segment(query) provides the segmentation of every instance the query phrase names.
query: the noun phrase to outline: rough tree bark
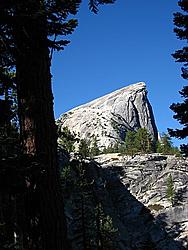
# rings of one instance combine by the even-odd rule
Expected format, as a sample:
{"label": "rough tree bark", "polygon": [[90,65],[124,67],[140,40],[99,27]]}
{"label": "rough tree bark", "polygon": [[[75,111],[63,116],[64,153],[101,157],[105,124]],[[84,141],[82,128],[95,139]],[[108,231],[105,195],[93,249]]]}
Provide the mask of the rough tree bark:
{"label": "rough tree bark", "polygon": [[60,185],[58,175],[56,129],[53,111],[53,97],[51,87],[51,79],[49,53],[47,41],[47,34],[46,21],[44,17],[31,18],[27,18],[22,22],[15,24],[14,29],[16,49],[16,75],[18,98],[18,103],[20,122],[20,128],[22,148],[24,153],[31,156],[36,156],[39,160],[42,167],[40,174],[40,179],[28,184],[33,187],[38,194],[39,222],[41,228],[43,249],[48,250],[58,250],[69,249],[66,234],[65,218],[64,214],[62,198],[60,191]]}

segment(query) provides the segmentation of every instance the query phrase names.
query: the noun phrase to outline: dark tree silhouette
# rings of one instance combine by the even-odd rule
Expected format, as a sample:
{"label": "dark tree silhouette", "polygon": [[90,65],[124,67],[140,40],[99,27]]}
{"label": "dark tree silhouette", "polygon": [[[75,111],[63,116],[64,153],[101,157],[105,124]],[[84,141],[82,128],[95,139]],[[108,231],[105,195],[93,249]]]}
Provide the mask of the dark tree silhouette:
{"label": "dark tree silhouette", "polygon": [[[188,135],[188,86],[184,86],[182,90],[179,92],[184,99],[185,100],[181,103],[173,103],[170,107],[171,110],[175,112],[174,118],[179,121],[179,123],[184,126],[183,127],[182,129],[168,129],[170,136],[182,139],[186,138]],[[182,13],[178,12],[174,14],[174,23],[176,27],[174,31],[176,34],[178,39],[188,41],[188,14],[187,16],[188,8],[188,1],[186,0],[182,0],[178,2],[178,4],[184,12],[185,13]],[[177,50],[173,55],[173,56],[177,62],[183,63],[182,72],[181,76],[186,80],[188,80],[188,47],[186,46],[181,49],[182,50]],[[182,153],[186,156],[188,156],[188,144],[186,145],[184,144],[180,146]]]}
{"label": "dark tree silhouette", "polygon": [[[31,224],[37,223],[40,227],[43,249],[69,249],[68,243],[66,239],[66,227],[62,198],[59,187],[59,181],[57,163],[57,153],[56,130],[53,111],[53,97],[51,89],[50,60],[50,56],[49,49],[54,50],[61,50],[68,42],[61,39],[57,41],[56,36],[70,34],[76,26],[77,22],[74,20],[65,21],[69,14],[76,14],[80,1],[65,2],[63,10],[62,7],[63,3],[54,1],[1,1],[1,26],[3,31],[4,47],[2,46],[3,53],[2,64],[4,68],[16,67],[16,81],[18,100],[18,106],[20,126],[20,136],[23,153],[37,159],[40,165],[40,171],[33,171],[28,181],[28,187],[30,195],[26,200],[30,200],[34,198],[33,202],[38,204],[30,204],[32,211],[27,213],[29,218],[22,229],[24,232],[24,247],[31,245],[34,250],[37,245],[35,241],[40,239],[40,236],[35,236],[30,232]],[[49,35],[52,39],[48,39]],[[29,222],[29,226],[25,227],[26,226]]]}
{"label": "dark tree silhouette", "polygon": [[[27,1],[23,0],[2,0],[0,3],[1,43],[0,47],[1,53],[1,64],[3,69],[11,70],[16,69],[16,82],[18,101],[18,108],[20,128],[20,136],[23,153],[31,158],[34,157],[38,161],[40,168],[36,173],[32,172],[32,177],[26,181],[31,193],[37,194],[37,200],[38,204],[35,204],[38,219],[35,213],[29,223],[39,223],[42,235],[42,248],[51,250],[70,249],[67,242],[66,237],[65,218],[63,210],[63,204],[59,186],[59,175],[57,165],[57,142],[56,129],[53,111],[53,97],[51,87],[50,63],[53,50],[62,50],[69,42],[61,37],[72,33],[77,24],[75,19],[68,20],[69,14],[74,15],[77,13],[81,0],[49,0],[45,1],[31,0]],[[110,0],[94,0],[90,2],[90,9],[96,13],[98,4],[111,3],[115,1]],[[25,234],[25,238],[32,249],[37,245],[31,235]]]}

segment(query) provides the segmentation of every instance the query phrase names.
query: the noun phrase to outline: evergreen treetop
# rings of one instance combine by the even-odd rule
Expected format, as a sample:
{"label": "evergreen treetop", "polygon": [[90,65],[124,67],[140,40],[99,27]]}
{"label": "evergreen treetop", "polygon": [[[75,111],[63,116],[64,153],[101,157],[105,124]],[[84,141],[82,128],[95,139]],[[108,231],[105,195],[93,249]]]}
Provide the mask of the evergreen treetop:
{"label": "evergreen treetop", "polygon": [[135,131],[129,131],[131,130],[127,131],[125,139],[125,151],[126,153],[131,155],[132,157],[136,151],[135,143],[135,139],[136,133]]}
{"label": "evergreen treetop", "polygon": [[79,148],[78,151],[81,157],[84,158],[88,158],[86,157],[90,156],[90,142],[85,139],[81,139],[79,144]]}
{"label": "evergreen treetop", "polygon": [[[20,128],[20,144],[21,148],[20,153],[24,153],[26,158],[37,160],[37,171],[35,171],[35,167],[24,160],[17,165],[23,167],[22,179],[25,189],[21,191],[20,197],[15,197],[15,191],[10,194],[10,186],[6,192],[7,197],[14,197],[12,203],[17,209],[12,219],[12,213],[7,213],[11,218],[11,225],[9,219],[2,222],[9,229],[7,230],[11,236],[11,244],[15,241],[14,234],[16,229],[11,226],[16,225],[19,229],[17,233],[19,242],[22,247],[18,249],[31,249],[60,250],[70,249],[68,240],[67,239],[65,217],[63,207],[62,197],[59,186],[59,178],[57,156],[56,129],[53,111],[53,96],[51,86],[50,64],[53,50],[62,50],[69,42],[63,37],[72,33],[77,24],[77,20],[68,17],[77,13],[81,0],[3,0],[0,3],[0,27],[1,31],[0,56],[0,63],[3,71],[12,72],[14,69],[16,73],[16,85],[18,96],[18,104]],[[114,2],[109,0],[90,0],[90,9],[93,10],[100,4],[109,3]],[[4,82],[7,87],[3,74],[0,74],[0,82]],[[12,244],[11,249],[15,246]],[[21,204],[21,210],[19,210]]]}
{"label": "evergreen treetop", "polygon": [[74,151],[75,147],[74,144],[79,141],[79,140],[74,132],[71,132],[68,127],[63,127],[63,129],[59,128],[58,135],[58,142],[66,151],[70,153]]}
{"label": "evergreen treetop", "polygon": [[91,144],[90,153],[91,156],[96,156],[100,154],[100,151],[98,145],[98,141],[96,136],[94,136]]}
{"label": "evergreen treetop", "polygon": [[[177,120],[178,120],[181,125],[183,125],[183,129],[168,129],[169,135],[181,139],[187,138],[188,134],[188,86],[184,86],[182,90],[179,92],[184,99],[185,100],[181,103],[173,103],[170,107],[170,108],[175,114],[173,117]],[[176,34],[178,39],[183,40],[185,40],[187,45],[188,39],[188,1],[186,0],[182,0],[178,2],[178,4],[184,13],[182,13],[178,12],[174,14],[174,23],[176,27],[175,26],[174,31]],[[182,72],[182,77],[186,80],[188,80],[188,47],[184,45],[183,49],[178,50],[172,55],[175,59],[177,63],[178,62],[183,63],[183,67],[181,68]],[[184,144],[180,146],[182,153],[186,156],[188,156],[188,144],[186,145]]]}
{"label": "evergreen treetop", "polygon": [[149,153],[151,150],[152,144],[152,140],[150,135],[146,128],[139,128],[136,133],[135,138],[135,146],[137,150],[138,151],[142,153]]}
{"label": "evergreen treetop", "polygon": [[[72,34],[78,23],[76,19],[68,17],[71,15],[75,15],[78,11],[79,7],[81,3],[81,0],[42,0],[44,1],[32,0],[27,1],[21,0],[18,1],[14,0],[2,0],[0,4],[0,20],[1,36],[2,42],[0,47],[1,51],[1,62],[3,66],[10,67],[14,67],[16,62],[15,53],[16,55],[16,46],[13,29],[17,26],[23,27],[29,24],[32,30],[32,24],[40,20],[43,24],[46,31],[47,44],[52,53],[54,49],[58,51],[65,49],[64,48],[70,41],[64,39],[64,36]],[[98,11],[98,6],[101,4],[110,4],[115,2],[115,0],[89,0],[89,7],[92,12],[97,13]],[[31,39],[30,43],[32,46],[32,40],[35,37],[30,37],[30,34],[25,34],[28,36],[27,40]]]}
{"label": "evergreen treetop", "polygon": [[167,198],[170,202],[173,207],[174,204],[175,192],[173,179],[171,174],[170,174],[167,180],[167,188],[166,192]]}

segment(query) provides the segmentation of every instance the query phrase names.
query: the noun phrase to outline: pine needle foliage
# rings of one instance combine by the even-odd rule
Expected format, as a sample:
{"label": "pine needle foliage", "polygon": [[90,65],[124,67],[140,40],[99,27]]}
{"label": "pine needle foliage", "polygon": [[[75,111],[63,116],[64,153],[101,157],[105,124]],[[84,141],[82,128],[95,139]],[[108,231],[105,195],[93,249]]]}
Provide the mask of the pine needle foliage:
{"label": "pine needle foliage", "polygon": [[90,174],[89,166],[84,161],[80,160],[74,160],[63,168],[61,174],[62,189],[63,195],[65,199],[65,212],[67,216],[68,230],[68,235],[71,242],[71,246],[73,250],[99,250],[97,249],[106,250],[116,250],[116,241],[117,231],[114,227],[112,219],[109,215],[105,214],[102,203],[99,201],[95,191],[97,184],[94,179]]}
{"label": "pine needle foliage", "polygon": [[[178,12],[174,14],[174,24],[176,27],[174,28],[174,32],[175,32],[178,39],[183,40],[186,42],[186,46],[172,54],[172,55],[177,63],[178,62],[183,63],[183,67],[181,69],[182,73],[181,76],[186,80],[188,80],[188,48],[187,44],[188,40],[188,4],[187,0],[179,0],[178,4],[183,12]],[[170,136],[182,139],[186,138],[188,135],[188,86],[184,86],[182,90],[179,92],[181,96],[185,100],[181,103],[173,103],[170,107],[170,109],[176,114],[172,117],[175,119],[183,126],[181,129],[168,129]],[[188,156],[188,144],[182,144],[180,148],[184,156]]]}
{"label": "pine needle foliage", "polygon": [[170,174],[167,180],[167,187],[166,192],[167,198],[173,207],[174,204],[175,192],[173,179],[171,174]]}

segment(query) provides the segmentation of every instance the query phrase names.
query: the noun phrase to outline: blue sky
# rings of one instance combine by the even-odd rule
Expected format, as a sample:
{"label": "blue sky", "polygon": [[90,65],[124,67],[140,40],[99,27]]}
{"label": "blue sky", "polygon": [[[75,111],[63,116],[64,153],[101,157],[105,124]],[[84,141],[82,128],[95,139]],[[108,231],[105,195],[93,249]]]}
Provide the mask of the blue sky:
{"label": "blue sky", "polygon": [[[173,119],[173,112],[168,108],[172,102],[182,101],[178,92],[183,86],[187,84],[181,77],[180,69],[182,65],[175,62],[171,55],[175,50],[182,48],[183,42],[177,39],[173,29],[173,13],[181,10],[177,5],[178,0],[159,0],[155,1],[147,0],[118,0],[114,5],[109,5],[101,6],[97,15],[91,13],[88,9],[88,1],[84,0],[77,16],[79,24],[76,30],[69,38],[71,42],[62,53],[54,53],[52,65],[53,85],[53,89],[55,100],[55,117],[58,118],[60,114],[74,107],[99,97],[130,84],[142,81],[146,83],[148,91],[148,97],[152,106],[156,122],[159,132],[166,132],[167,127],[174,128],[178,127],[179,123]],[[178,141],[174,140],[175,144],[179,145]]]}

